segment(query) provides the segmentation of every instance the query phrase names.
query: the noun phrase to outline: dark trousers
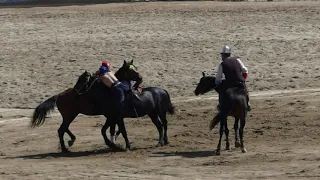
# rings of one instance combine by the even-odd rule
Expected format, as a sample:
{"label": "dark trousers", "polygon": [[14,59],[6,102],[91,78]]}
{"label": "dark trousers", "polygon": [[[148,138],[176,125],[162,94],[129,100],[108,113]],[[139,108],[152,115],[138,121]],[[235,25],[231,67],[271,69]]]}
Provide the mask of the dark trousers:
{"label": "dark trousers", "polygon": [[114,110],[119,113],[119,114],[124,115],[125,109],[125,103],[124,105],[125,99],[125,93],[121,83],[120,84],[111,88],[112,97],[114,105]]}

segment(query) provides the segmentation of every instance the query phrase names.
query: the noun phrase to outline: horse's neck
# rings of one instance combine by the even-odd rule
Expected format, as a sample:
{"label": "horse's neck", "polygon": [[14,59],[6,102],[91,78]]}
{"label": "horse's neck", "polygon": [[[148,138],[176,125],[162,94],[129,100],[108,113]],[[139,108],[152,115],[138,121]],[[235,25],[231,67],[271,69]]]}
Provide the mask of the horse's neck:
{"label": "horse's neck", "polygon": [[215,88],[215,91],[218,93],[220,93],[225,86],[226,85],[226,81],[224,80],[222,80],[220,84]]}
{"label": "horse's neck", "polygon": [[124,74],[119,72],[118,70],[115,74],[116,78],[120,81],[124,81],[125,79],[125,75]]}

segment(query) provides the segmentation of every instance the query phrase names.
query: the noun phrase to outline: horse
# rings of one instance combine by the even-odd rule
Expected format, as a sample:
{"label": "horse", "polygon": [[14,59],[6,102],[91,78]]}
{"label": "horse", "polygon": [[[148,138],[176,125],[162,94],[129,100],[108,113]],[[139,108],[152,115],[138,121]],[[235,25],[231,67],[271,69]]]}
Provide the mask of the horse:
{"label": "horse", "polygon": [[[74,87],[66,90],[49,98],[37,106],[34,111],[30,123],[30,127],[32,128],[40,126],[45,122],[48,112],[49,114],[56,106],[62,117],[63,121],[58,131],[60,146],[62,152],[69,152],[65,145],[63,137],[65,132],[70,136],[71,140],[68,141],[69,148],[73,145],[76,139],[75,135],[69,130],[69,126],[80,113],[89,116],[104,115],[107,119],[101,130],[101,133],[107,146],[109,146],[112,150],[119,151],[124,150],[117,146],[108,139],[106,135],[106,131],[109,126],[114,123],[117,123],[126,141],[126,149],[129,150],[130,146],[123,120],[116,114],[112,104],[110,103],[100,103],[105,99],[101,97],[108,94],[108,88],[96,78],[92,76],[89,72],[85,71],[78,79],[78,80]],[[130,81],[131,80],[136,81],[138,84],[142,82],[142,78],[135,68],[132,61],[128,63],[125,60],[123,64],[115,74],[115,76],[120,77],[124,80]],[[102,96],[98,96],[103,91],[104,91]],[[106,104],[109,107],[105,107]],[[113,120],[117,119],[117,121]]]}
{"label": "horse", "polygon": [[[248,151],[244,147],[243,137],[244,129],[246,121],[247,113],[247,97],[243,85],[239,84],[234,84],[231,86],[224,79],[218,87],[215,83],[215,76],[206,76],[203,71],[200,81],[197,86],[194,92],[196,96],[204,94],[214,89],[221,96],[220,109],[217,115],[213,119],[210,124],[210,132],[214,127],[214,126],[220,122],[220,132],[219,142],[217,146],[216,155],[220,155],[221,141],[224,131],[226,136],[226,150],[230,150],[229,137],[229,130],[227,126],[227,117],[232,115],[235,119],[234,127],[235,135],[235,147],[241,147],[241,151],[244,153]],[[240,127],[239,131],[240,139],[240,144],[239,141],[238,136],[239,120],[240,122]]]}
{"label": "horse", "polygon": [[[125,111],[124,117],[135,118],[141,117],[147,115],[149,116],[156,127],[159,133],[159,137],[158,146],[168,145],[169,141],[168,142],[167,128],[167,124],[168,124],[166,116],[167,112],[171,115],[175,113],[174,110],[175,109],[171,102],[170,96],[168,92],[164,89],[156,87],[146,87],[148,88],[143,88],[140,94],[136,96],[132,94],[132,96],[127,96],[130,98],[128,106]],[[115,123],[110,129],[111,140],[114,144],[117,137],[120,133],[119,129],[115,137]]]}

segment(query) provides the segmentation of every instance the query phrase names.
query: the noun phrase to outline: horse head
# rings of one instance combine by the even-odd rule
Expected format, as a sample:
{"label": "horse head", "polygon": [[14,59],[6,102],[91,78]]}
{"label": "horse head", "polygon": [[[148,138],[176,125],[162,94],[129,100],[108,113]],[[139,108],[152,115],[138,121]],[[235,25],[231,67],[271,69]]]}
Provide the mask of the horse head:
{"label": "horse head", "polygon": [[196,96],[204,94],[216,88],[218,86],[215,83],[215,79],[217,79],[213,76],[208,76],[203,72],[202,71],[202,76],[194,92],[194,93]]}
{"label": "horse head", "polygon": [[133,60],[129,62],[128,63],[125,59],[124,62],[122,66],[115,74],[115,75],[119,80],[120,81],[131,81],[142,82],[142,78],[140,74],[137,70],[137,67],[133,65]]}
{"label": "horse head", "polygon": [[91,73],[89,73],[89,72],[85,70],[86,71],[82,73],[79,77],[73,89],[78,93],[76,94],[80,94],[84,92],[88,89],[90,80],[92,76],[91,77]]}

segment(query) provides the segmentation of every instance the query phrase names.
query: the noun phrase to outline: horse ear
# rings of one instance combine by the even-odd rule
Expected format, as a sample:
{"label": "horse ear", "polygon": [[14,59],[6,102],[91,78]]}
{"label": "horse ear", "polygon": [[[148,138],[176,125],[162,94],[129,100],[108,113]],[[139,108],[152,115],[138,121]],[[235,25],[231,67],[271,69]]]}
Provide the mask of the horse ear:
{"label": "horse ear", "polygon": [[207,76],[205,74],[205,72],[202,72],[203,77]]}
{"label": "horse ear", "polygon": [[124,60],[124,64],[123,65],[127,64],[126,60]]}
{"label": "horse ear", "polygon": [[130,63],[133,64],[133,58]]}

